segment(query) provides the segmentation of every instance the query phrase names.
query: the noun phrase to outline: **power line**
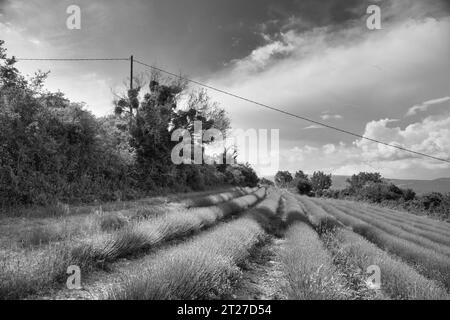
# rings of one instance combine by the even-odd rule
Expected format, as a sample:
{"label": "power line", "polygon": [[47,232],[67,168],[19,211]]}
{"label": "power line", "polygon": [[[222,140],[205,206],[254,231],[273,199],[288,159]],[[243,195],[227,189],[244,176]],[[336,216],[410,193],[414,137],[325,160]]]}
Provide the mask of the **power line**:
{"label": "power line", "polygon": [[300,119],[304,121],[356,137],[362,139],[373,142],[403,151],[440,161],[450,163],[449,159],[440,158],[431,155],[405,148],[401,146],[388,143],[368,137],[343,129],[318,121],[311,119],[274,107],[244,97],[194,80],[174,73],[148,64],[132,58],[57,58],[21,58],[15,60],[20,61],[128,61],[133,62],[169,75],[206,88],[256,105],[270,110]]}
{"label": "power line", "polygon": [[131,59],[129,58],[16,58],[16,61],[128,61]]}
{"label": "power line", "polygon": [[330,125],[314,120],[274,107],[232,93],[197,81],[189,78],[184,77],[154,66],[152,66],[137,60],[134,60],[134,62],[158,71],[181,79],[198,85],[223,94],[257,105],[261,107],[300,119],[314,124],[357,137],[363,139],[397,149],[407,152],[437,160],[445,162],[450,163],[450,159],[445,159],[433,156],[420,152],[405,148],[404,147],[388,143],[368,137],[343,129]]}

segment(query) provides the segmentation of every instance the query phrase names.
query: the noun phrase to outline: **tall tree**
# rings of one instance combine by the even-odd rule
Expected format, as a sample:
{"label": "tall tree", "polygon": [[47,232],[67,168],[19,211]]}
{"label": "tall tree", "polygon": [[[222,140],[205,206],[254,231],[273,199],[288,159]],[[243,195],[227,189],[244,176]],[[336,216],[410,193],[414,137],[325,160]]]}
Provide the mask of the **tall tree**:
{"label": "tall tree", "polygon": [[331,174],[328,175],[320,171],[316,171],[318,172],[314,172],[310,179],[313,191],[318,192],[329,189],[331,187],[332,183]]}
{"label": "tall tree", "polygon": [[274,181],[275,179],[275,184],[279,187],[285,188],[288,187],[293,180],[293,178],[290,172],[288,171],[278,171],[275,176]]}

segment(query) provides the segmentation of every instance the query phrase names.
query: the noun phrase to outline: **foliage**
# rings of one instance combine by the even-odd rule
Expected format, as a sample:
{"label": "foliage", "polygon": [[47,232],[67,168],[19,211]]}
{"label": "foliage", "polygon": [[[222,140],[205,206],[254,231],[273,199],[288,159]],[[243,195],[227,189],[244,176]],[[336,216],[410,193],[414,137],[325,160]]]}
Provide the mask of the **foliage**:
{"label": "foliage", "polygon": [[387,181],[378,173],[360,172],[347,180],[349,186],[341,190],[327,190],[324,192],[316,193],[316,195],[338,199],[352,199],[374,203],[387,206],[393,208],[406,210],[413,213],[426,214],[444,220],[450,219],[450,194],[443,194],[436,192],[421,195],[417,195],[412,189],[404,189],[400,188],[394,184]]}
{"label": "foliage", "polygon": [[307,179],[301,178],[302,179],[297,179],[297,189],[299,194],[304,195],[308,195],[310,194],[312,190],[312,186],[311,182]]}
{"label": "foliage", "polygon": [[307,174],[305,174],[302,170],[298,170],[295,174],[294,176],[294,180],[305,179],[305,180],[309,179]]}
{"label": "foliage", "polygon": [[347,183],[349,184],[349,189],[353,192],[355,192],[367,185],[369,183],[379,183],[383,182],[382,178],[380,173],[361,172],[356,175],[354,175],[349,179],[347,179]]}
{"label": "foliage", "polygon": [[260,182],[261,185],[274,186],[274,182],[273,181],[266,178],[262,178],[261,177]]}
{"label": "foliage", "polygon": [[321,192],[330,188],[332,184],[331,175],[331,174],[327,175],[324,173],[320,171],[316,172],[314,172],[310,179],[312,190],[316,193]]}
{"label": "foliage", "polygon": [[283,188],[287,188],[289,185],[293,180],[293,178],[290,172],[288,171],[278,171],[275,176],[274,178],[276,186]]}
{"label": "foliage", "polygon": [[15,60],[6,58],[5,50],[2,48],[0,56],[0,127],[0,165],[0,201],[2,205],[25,204],[47,204],[59,199],[64,201],[71,200],[92,200],[93,196],[106,200],[113,200],[115,190],[126,188],[130,185],[126,177],[128,169],[114,148],[102,139],[109,135],[101,128],[97,119],[80,104],[71,102],[64,97],[62,93],[50,93],[41,89],[47,73],[37,73],[34,77],[27,79],[20,75],[14,66]]}
{"label": "foliage", "polygon": [[174,129],[185,129],[193,134],[193,121],[201,121],[203,131],[213,127],[222,131],[225,135],[230,126],[230,121],[225,111],[212,101],[204,91],[190,93],[187,108],[179,108],[178,101],[180,96],[186,93],[186,84],[181,81],[167,81],[158,74],[152,74],[147,93],[142,81],[136,81],[136,87],[119,97],[115,103],[115,114],[97,118],[85,109],[84,104],[71,102],[61,93],[47,92],[42,88],[48,73],[39,72],[29,79],[22,76],[15,66],[15,59],[7,57],[4,41],[0,42],[0,207],[28,204],[48,205],[59,202],[84,202],[125,200],[141,196],[147,193],[160,190],[183,191],[204,189],[209,186],[231,183],[241,186],[255,186],[259,179],[249,165],[236,165],[231,169],[227,166],[205,165],[174,165],[171,160],[171,150],[177,142],[170,139]]}
{"label": "foliage", "polygon": [[233,185],[242,186],[254,187],[258,184],[259,179],[256,173],[251,166],[247,163],[248,164],[236,164],[228,166],[225,172],[225,178],[226,182]]}

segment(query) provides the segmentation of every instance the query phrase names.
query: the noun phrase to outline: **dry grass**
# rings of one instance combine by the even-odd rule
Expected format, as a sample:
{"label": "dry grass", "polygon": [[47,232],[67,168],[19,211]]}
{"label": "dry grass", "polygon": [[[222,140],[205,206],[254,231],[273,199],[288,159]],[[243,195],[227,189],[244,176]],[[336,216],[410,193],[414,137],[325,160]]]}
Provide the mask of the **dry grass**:
{"label": "dry grass", "polygon": [[309,197],[303,196],[295,196],[300,203],[299,204],[303,209],[307,216],[309,221],[314,228],[320,233],[321,233],[339,226],[341,225],[338,220],[336,220],[333,216],[329,214],[319,206],[314,203]]}
{"label": "dry grass", "polygon": [[[52,221],[50,225],[45,225],[41,228],[35,225],[30,230],[30,235],[26,234],[23,241],[24,245],[15,248],[9,247],[1,249],[0,266],[0,299],[13,299],[22,298],[49,288],[62,281],[66,278],[66,268],[70,265],[79,265],[84,275],[96,266],[101,265],[106,261],[113,261],[121,257],[140,252],[177,237],[181,237],[214,224],[224,217],[241,212],[264,197],[266,189],[262,189],[254,194],[239,198],[214,207],[192,209],[180,213],[172,212],[165,215],[161,214],[149,220],[143,219],[124,225],[124,217],[116,213],[107,213],[97,212],[86,217],[76,219],[72,217],[61,220]],[[107,230],[122,228],[109,234],[102,232],[101,228]]]}
{"label": "dry grass", "polygon": [[244,216],[232,222],[222,225],[211,231],[200,235],[189,242],[159,253],[149,259],[143,265],[139,265],[122,283],[112,288],[106,298],[111,299],[141,299],[145,300],[154,299],[203,299],[219,297],[230,289],[230,284],[240,276],[239,266],[249,256],[250,252],[265,236],[264,228],[260,223],[259,216],[276,215],[279,195],[272,194]]}
{"label": "dry grass", "polygon": [[[48,289],[56,283],[60,283],[67,278],[66,271],[68,266],[75,264],[88,271],[87,259],[83,259],[82,250],[78,253],[78,257],[75,261],[72,253],[75,248],[74,243],[67,241],[59,243],[51,243],[47,246],[17,251],[10,250],[1,252],[0,259],[0,300],[9,299],[20,299],[32,294]],[[85,258],[89,254],[85,252]]]}
{"label": "dry grass", "polygon": [[421,275],[411,267],[404,263],[392,257],[388,254],[360,236],[348,230],[340,229],[335,232],[334,236],[336,240],[340,242],[340,254],[358,265],[362,270],[366,270],[368,266],[373,265],[379,266],[381,273],[381,290],[393,299],[428,299],[432,300],[443,299],[450,299],[442,285],[434,281],[427,279]]}
{"label": "dry grass", "polygon": [[305,212],[293,198],[287,196],[285,205],[288,219],[291,223],[286,233],[286,241],[280,254],[280,261],[282,262],[289,285],[287,289],[289,299],[304,300],[327,300],[346,299],[350,295],[337,271],[333,265],[332,258],[324,247],[317,233],[309,226],[304,222]]}
{"label": "dry grass", "polygon": [[215,194],[194,198],[188,199],[183,202],[188,208],[193,207],[202,207],[211,206],[227,201],[234,199],[234,198],[249,194],[258,190],[258,188],[243,188],[237,187],[230,191],[217,194]]}
{"label": "dry grass", "polygon": [[173,213],[165,215],[161,215],[153,219],[143,220],[137,223],[131,225],[116,233],[112,234],[110,238],[100,242],[97,241],[92,244],[94,256],[93,255],[92,260],[111,262],[138,252],[150,249],[173,239],[182,238],[206,228],[231,215],[240,213],[256,203],[265,196],[265,189],[261,188],[256,193],[238,198],[232,200],[215,206],[209,207],[195,208],[181,212]]}
{"label": "dry grass", "polygon": [[[440,243],[435,242],[421,235],[413,232],[415,230],[405,230],[406,227],[397,226],[383,218],[366,211],[361,211],[353,207],[334,204],[335,207],[342,210],[349,215],[359,219],[384,231],[387,233],[414,243],[425,248],[427,248],[448,256],[450,256],[450,248],[447,246]],[[319,203],[323,203],[326,201],[322,201]],[[429,235],[433,237],[433,234]]]}
{"label": "dry grass", "polygon": [[434,251],[388,233],[374,226],[367,223],[348,213],[350,209],[344,210],[328,205],[324,205],[328,212],[334,216],[340,221],[351,228],[355,232],[361,235],[381,248],[400,257],[413,266],[422,274],[429,278],[439,281],[444,284],[446,288],[450,288],[450,260],[447,256]]}
{"label": "dry grass", "polygon": [[381,219],[393,225],[401,228],[409,232],[423,236],[433,241],[444,244],[450,247],[450,231],[446,232],[442,230],[435,227],[426,225],[422,223],[420,224],[416,222],[408,220],[404,217],[400,218],[388,211],[384,211],[381,209],[365,205],[366,206],[351,203],[349,202],[337,202],[337,204],[341,204],[345,206],[352,206],[358,209],[366,214],[370,214],[378,219]]}
{"label": "dry grass", "polygon": [[[410,223],[414,223],[419,226],[422,226],[436,230],[441,231],[447,234],[450,232],[450,225],[448,222],[435,220],[432,219],[427,216],[421,216],[413,214],[406,212],[394,210],[389,208],[384,208],[386,207],[381,208],[374,206],[367,206],[371,209],[382,213],[389,214],[393,217],[399,218],[406,222]],[[345,201],[351,204],[355,202]]]}

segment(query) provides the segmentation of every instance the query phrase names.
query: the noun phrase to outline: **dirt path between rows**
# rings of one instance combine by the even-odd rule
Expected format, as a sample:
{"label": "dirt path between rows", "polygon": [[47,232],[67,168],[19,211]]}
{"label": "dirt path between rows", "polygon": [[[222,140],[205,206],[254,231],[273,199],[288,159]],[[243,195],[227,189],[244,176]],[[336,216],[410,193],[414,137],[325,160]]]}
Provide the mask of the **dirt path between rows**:
{"label": "dirt path between rows", "polygon": [[278,300],[287,299],[285,292],[286,280],[283,273],[282,266],[278,260],[277,255],[280,250],[284,240],[274,237],[270,237],[267,241],[256,248],[247,262],[242,268],[243,273],[242,277],[235,287],[232,293],[224,298],[232,299],[255,300]]}

